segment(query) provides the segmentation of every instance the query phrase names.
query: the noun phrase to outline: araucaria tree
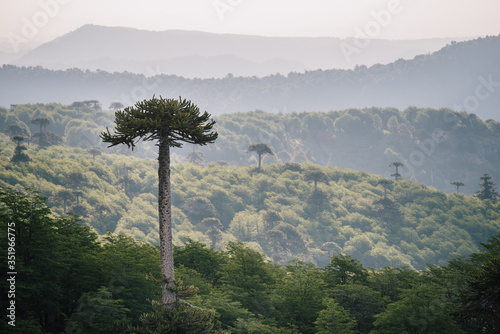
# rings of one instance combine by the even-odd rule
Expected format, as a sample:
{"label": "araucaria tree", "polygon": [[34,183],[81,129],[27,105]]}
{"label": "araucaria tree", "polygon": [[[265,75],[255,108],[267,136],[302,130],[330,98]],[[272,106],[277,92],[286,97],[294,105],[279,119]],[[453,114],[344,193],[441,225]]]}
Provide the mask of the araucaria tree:
{"label": "araucaria tree", "polygon": [[329,184],[329,178],[327,174],[320,170],[312,170],[306,172],[304,177],[307,182],[313,181],[314,183],[314,189],[313,193],[317,192],[317,186],[318,182],[322,182],[328,184]]}
{"label": "araucaria tree", "polygon": [[403,167],[405,165],[401,162],[399,161],[395,161],[391,163],[390,166],[394,166],[395,168],[395,173],[393,173],[390,175],[394,177],[396,181],[400,180],[402,177],[400,173],[399,172],[399,167]]}
{"label": "araucaria tree", "polygon": [[261,143],[255,143],[257,144],[253,144],[248,147],[248,151],[249,153],[254,152],[258,155],[258,170],[260,173],[261,169],[261,163],[263,158],[266,154],[273,155],[274,155],[273,151],[271,149],[267,144]]}
{"label": "araucaria tree", "polygon": [[459,193],[459,187],[464,186],[465,184],[464,182],[456,180],[452,181],[451,180],[450,184],[455,185],[457,189],[456,192],[457,193]]}
{"label": "araucaria tree", "polygon": [[111,143],[110,147],[115,145],[124,144],[133,149],[139,140],[148,141],[157,141],[159,166],[158,171],[159,182],[158,195],[159,229],[161,272],[164,279],[162,286],[162,303],[168,305],[174,305],[176,298],[174,282],[174,269],[172,241],[170,178],[170,147],[181,147],[183,142],[202,145],[214,142],[218,136],[217,132],[211,130],[216,122],[210,119],[211,115],[206,112],[201,114],[199,108],[190,101],[181,99],[165,99],[161,97],[157,98],[153,96],[152,99],[138,102],[133,106],[115,112],[115,127],[113,134],[108,129],[100,135],[104,142]]}
{"label": "araucaria tree", "polygon": [[393,181],[388,179],[382,179],[378,181],[377,184],[379,184],[383,185],[384,189],[384,199],[387,199],[387,188],[391,183],[392,185]]}
{"label": "araucaria tree", "polygon": [[475,193],[475,196],[480,199],[483,200],[490,199],[488,200],[494,201],[499,197],[499,193],[497,192],[495,183],[492,180],[492,178],[488,173],[484,174],[480,177],[481,183],[479,184],[480,186],[480,190]]}

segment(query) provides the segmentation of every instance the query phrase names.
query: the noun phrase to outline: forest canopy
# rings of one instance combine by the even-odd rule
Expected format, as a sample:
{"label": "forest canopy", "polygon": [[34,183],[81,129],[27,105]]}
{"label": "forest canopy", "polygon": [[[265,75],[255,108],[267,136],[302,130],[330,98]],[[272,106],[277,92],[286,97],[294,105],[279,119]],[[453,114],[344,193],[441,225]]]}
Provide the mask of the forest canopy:
{"label": "forest canopy", "polygon": [[[295,258],[324,267],[333,254],[344,253],[359,259],[365,267],[403,266],[418,269],[425,268],[428,263],[442,265],[456,256],[465,256],[478,250],[479,245],[500,231],[498,201],[481,200],[473,196],[443,193],[431,187],[407,179],[384,185],[380,182],[387,178],[365,172],[315,164],[315,156],[321,156],[315,136],[335,135],[334,139],[361,145],[354,137],[345,137],[350,129],[348,119],[356,118],[366,126],[365,135],[369,138],[387,135],[388,130],[375,130],[374,124],[406,124],[412,135],[420,133],[428,122],[444,127],[447,123],[439,123],[444,114],[453,116],[464,125],[460,128],[469,139],[475,136],[494,141],[498,130],[496,122],[485,123],[470,115],[463,115],[444,110],[352,110],[329,113],[269,114],[257,111],[224,116],[217,118],[218,141],[197,155],[196,163],[185,161],[193,147],[173,151],[172,184],[174,243],[179,246],[188,238],[219,247],[230,241],[241,240],[280,264]],[[106,149],[98,140],[98,131],[111,122],[113,113],[99,108],[95,104],[77,109],[69,106],[50,104],[17,106],[9,110],[0,110],[0,120],[7,133],[1,133],[0,185],[13,187],[18,190],[32,187],[48,198],[48,204],[59,214],[75,213],[101,236],[108,232],[127,235],[157,245],[157,164],[154,146],[143,145],[133,152],[122,148]],[[50,121],[41,129],[60,137],[64,144],[40,145],[32,142],[26,134],[41,132],[40,126],[29,121],[42,116]],[[258,143],[257,138],[267,142],[275,154],[264,157],[261,172],[256,170],[256,156],[246,152],[251,143]],[[12,162],[18,144],[8,138],[14,130],[12,124],[17,125],[26,137],[23,153],[29,157],[29,161]],[[325,144],[331,152],[331,161],[339,161],[335,156],[353,154],[341,145],[331,147]],[[472,193],[479,189],[480,176],[486,171],[480,170],[476,179],[465,182]],[[389,178],[394,155],[383,164]],[[287,157],[288,152],[304,153],[303,159]],[[285,125],[291,134],[300,138],[290,138],[284,135]],[[241,156],[241,159],[227,161],[219,158]],[[311,175],[321,175],[319,181],[310,180]],[[449,140],[439,145],[454,145],[455,141]],[[454,168],[467,168],[465,164],[456,163]],[[452,174],[453,170],[442,169],[442,173]],[[448,182],[446,186],[455,192],[455,187]],[[458,131],[449,128],[450,133],[458,136]],[[470,159],[466,154],[454,157]],[[485,155],[493,162],[495,155]],[[398,132],[397,138],[407,138]],[[247,166],[235,166],[234,161]],[[268,134],[273,129],[277,135]]]}

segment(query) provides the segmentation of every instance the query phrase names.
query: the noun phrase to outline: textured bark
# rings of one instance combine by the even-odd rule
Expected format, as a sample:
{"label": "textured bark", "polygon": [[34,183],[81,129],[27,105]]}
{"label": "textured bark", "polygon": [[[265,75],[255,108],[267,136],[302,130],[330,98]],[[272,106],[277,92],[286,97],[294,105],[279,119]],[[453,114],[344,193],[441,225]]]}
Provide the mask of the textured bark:
{"label": "textured bark", "polygon": [[158,174],[159,180],[158,197],[159,203],[158,207],[159,211],[159,231],[160,251],[161,271],[163,278],[168,278],[168,283],[162,284],[162,302],[165,304],[173,304],[176,300],[175,292],[168,289],[167,286],[174,289],[174,267],[172,235],[171,210],[170,179],[170,148],[166,140],[159,140],[159,153],[158,157],[159,163]]}

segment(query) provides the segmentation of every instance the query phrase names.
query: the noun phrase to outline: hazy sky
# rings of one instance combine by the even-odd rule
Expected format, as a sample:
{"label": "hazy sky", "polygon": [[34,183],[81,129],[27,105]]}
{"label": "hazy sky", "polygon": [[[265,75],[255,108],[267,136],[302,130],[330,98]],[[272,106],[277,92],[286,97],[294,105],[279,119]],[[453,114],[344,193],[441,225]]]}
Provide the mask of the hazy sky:
{"label": "hazy sky", "polygon": [[100,0],[0,0],[0,49],[13,52],[13,46],[21,49],[48,41],[86,24],[113,26],[125,26],[149,30],[163,30],[172,29],[195,30],[219,33],[230,33],[272,36],[315,36],[352,37],[362,34],[375,38],[398,39],[410,39],[440,37],[468,37],[500,34],[500,0],[304,0]]}

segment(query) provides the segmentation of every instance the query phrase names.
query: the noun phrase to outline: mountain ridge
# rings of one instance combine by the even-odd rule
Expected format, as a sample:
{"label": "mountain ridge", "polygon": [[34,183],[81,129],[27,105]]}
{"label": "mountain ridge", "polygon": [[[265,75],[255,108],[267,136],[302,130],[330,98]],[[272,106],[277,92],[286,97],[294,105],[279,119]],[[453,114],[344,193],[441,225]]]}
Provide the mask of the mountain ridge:
{"label": "mountain ridge", "polygon": [[[172,30],[152,31],[123,27],[107,27],[95,25],[86,25],[40,46],[10,63],[21,66],[32,66],[39,65],[52,69],[80,68],[93,70],[145,72],[144,62],[150,66],[160,65],[163,74],[171,74],[194,78],[224,77],[229,73],[238,76],[263,76],[277,73],[286,74],[295,71],[301,72],[307,70],[342,68],[352,68],[356,64],[372,65],[381,62],[386,63],[404,57],[411,57],[421,53],[429,53],[454,40],[450,38],[413,40],[370,40],[370,45],[352,59],[348,59],[342,50],[342,44],[348,43],[353,44],[353,39],[342,39],[334,37],[273,37],[252,35],[220,34],[196,31]],[[217,62],[215,67],[211,64],[211,71],[195,77],[188,69],[190,65],[196,65],[196,60],[179,67],[171,66],[167,60],[192,56],[207,56],[216,57],[229,55],[246,60],[256,65],[252,72],[241,68],[227,68],[223,59]],[[294,63],[284,67],[265,66],[264,62],[275,58]],[[97,61],[106,56],[114,60],[114,66]],[[182,45],[182,47],[170,47],[173,45]]]}

